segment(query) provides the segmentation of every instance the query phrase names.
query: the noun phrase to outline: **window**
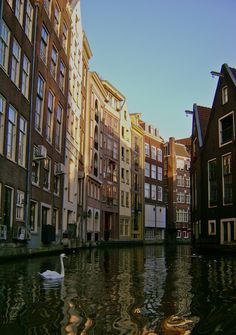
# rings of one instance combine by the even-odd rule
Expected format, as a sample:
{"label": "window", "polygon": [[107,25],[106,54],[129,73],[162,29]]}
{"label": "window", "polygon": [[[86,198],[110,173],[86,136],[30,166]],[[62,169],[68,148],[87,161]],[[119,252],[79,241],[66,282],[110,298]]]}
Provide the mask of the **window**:
{"label": "window", "polygon": [[145,156],[149,157],[150,155],[150,148],[148,143],[145,143]]}
{"label": "window", "polygon": [[191,201],[190,197],[190,194],[186,194],[186,203],[189,204],[190,204],[190,199]]}
{"label": "window", "polygon": [[16,220],[24,221],[22,220],[24,220],[24,200],[25,196],[23,192],[18,190],[17,189],[16,198]]}
{"label": "window", "polygon": [[150,177],[150,164],[146,162],[145,163],[145,175],[146,177]]}
{"label": "window", "polygon": [[126,192],[126,207],[129,207],[129,192]]}
{"label": "window", "polygon": [[55,139],[55,144],[56,150],[60,151],[61,150],[61,146],[62,128],[62,122],[63,110],[61,106],[62,105],[58,105],[56,116],[56,122]]}
{"label": "window", "polygon": [[118,159],[118,143],[114,141],[113,144],[113,157],[114,159]]}
{"label": "window", "polygon": [[155,160],[156,160],[156,147],[155,146],[151,146],[151,158]]}
{"label": "window", "polygon": [[216,169],[217,165],[216,163],[216,159],[215,159],[208,162],[208,200],[209,206],[213,206],[217,205],[217,178]]}
{"label": "window", "polygon": [[177,169],[185,170],[184,169],[184,159],[177,159]]}
{"label": "window", "polygon": [[184,187],[185,183],[184,182],[184,176],[180,175],[177,175],[177,186]]}
{"label": "window", "polygon": [[129,220],[127,219],[120,219],[120,236],[129,236]]}
{"label": "window", "polygon": [[156,174],[157,176],[156,171],[156,165],[153,165],[152,163],[151,168],[151,178],[156,179]]}
{"label": "window", "polygon": [[177,210],[176,211],[176,222],[187,223],[189,220],[189,214],[187,210],[179,209]]}
{"label": "window", "polygon": [[[35,160],[36,161],[32,161],[32,167],[31,180],[34,185],[39,185],[39,178],[40,166],[40,162]],[[34,151],[36,148],[37,147],[34,147]]]}
{"label": "window", "polygon": [[156,200],[156,185],[151,185],[151,198],[152,200]]}
{"label": "window", "polygon": [[54,29],[57,35],[59,35],[60,27],[60,10],[57,4],[55,4],[54,15]]}
{"label": "window", "polygon": [[26,146],[27,128],[27,123],[25,119],[21,116],[20,115],[19,122],[19,131],[18,150],[18,164],[24,167],[25,167],[26,157]]}
{"label": "window", "polygon": [[7,158],[12,159],[10,160],[15,160],[16,146],[16,131],[17,115],[17,111],[11,106],[9,106],[8,122],[7,143]]}
{"label": "window", "polygon": [[60,176],[56,175],[54,175],[53,180],[53,193],[58,196],[59,196],[60,192]]}
{"label": "window", "polygon": [[67,53],[67,49],[68,37],[68,31],[67,27],[65,23],[63,23],[62,32],[62,45],[66,53]]}
{"label": "window", "polygon": [[10,31],[4,21],[2,19],[1,23],[2,25],[1,29],[0,48],[0,65],[5,69],[3,70],[8,71],[8,67],[9,51],[10,35]]}
{"label": "window", "polygon": [[35,121],[35,127],[40,133],[42,129],[42,118],[43,110],[44,92],[44,85],[45,83],[41,76],[38,77],[37,90],[36,102]]}
{"label": "window", "polygon": [[150,198],[150,184],[146,183],[145,184],[145,191],[144,189],[145,193],[145,198]]}
{"label": "window", "polygon": [[157,157],[159,162],[162,162],[162,151],[159,147],[157,150]]}
{"label": "window", "polygon": [[126,184],[130,185],[129,184],[129,179],[130,173],[129,175],[129,170],[126,170]]}
{"label": "window", "polygon": [[16,0],[15,5],[15,15],[22,26],[23,20],[23,14],[24,4],[24,0]]}
{"label": "window", "polygon": [[30,63],[27,57],[24,54],[23,59],[22,77],[22,79],[21,90],[23,95],[28,99],[29,95],[29,86],[30,68]]}
{"label": "window", "polygon": [[4,144],[4,136],[5,120],[5,116],[6,102],[5,98],[2,98],[4,97],[0,95],[0,154],[3,154]]}
{"label": "window", "polygon": [[222,89],[222,104],[226,104],[228,101],[228,87],[226,86],[225,85]]}
{"label": "window", "polygon": [[21,50],[19,45],[15,39],[13,39],[12,57],[11,70],[11,79],[19,88],[20,67],[20,64]]}
{"label": "window", "polygon": [[121,206],[124,206],[124,192],[125,191],[121,190]]}
{"label": "window", "polygon": [[177,203],[185,203],[185,193],[179,192],[178,191],[176,199]]}
{"label": "window", "polygon": [[158,186],[158,201],[162,201],[163,199],[163,188],[160,186]]}
{"label": "window", "polygon": [[47,112],[46,129],[46,138],[51,144],[52,140],[52,136],[53,122],[53,114],[54,100],[54,96],[51,91],[49,91],[48,96],[48,105]]}
{"label": "window", "polygon": [[222,162],[223,168],[222,166],[223,174],[223,203],[224,205],[233,203],[232,202],[232,159],[231,154],[228,154],[222,157]]}
{"label": "window", "polygon": [[47,157],[47,158],[43,160],[43,188],[47,190],[51,189],[50,188],[50,175],[51,165],[51,161],[49,157]]}
{"label": "window", "polygon": [[55,47],[52,48],[51,61],[50,68],[50,72],[54,79],[56,79],[57,69],[57,65],[58,53],[56,49],[55,48]]}
{"label": "window", "polygon": [[162,171],[162,167],[158,167],[158,180],[161,181],[162,181],[162,177],[163,173]]}
{"label": "window", "polygon": [[230,113],[220,119],[219,120],[219,145],[223,145],[229,143],[230,141],[231,143],[234,138],[234,117],[233,113]]}
{"label": "window", "polygon": [[216,235],[216,221],[214,220],[209,220],[208,223],[208,235]]}
{"label": "window", "polygon": [[186,177],[185,182],[185,186],[189,188],[190,186],[190,177]]}
{"label": "window", "polygon": [[47,11],[48,16],[50,16],[51,10],[51,5],[52,1],[50,0],[44,0],[44,6],[46,13]]}
{"label": "window", "polygon": [[121,157],[122,161],[125,161],[125,149],[122,145],[121,150]]}
{"label": "window", "polygon": [[33,8],[30,2],[30,0],[27,0],[26,11],[25,28],[25,33],[31,42],[32,38],[32,34],[33,18]]}
{"label": "window", "polygon": [[37,224],[38,208],[38,203],[34,201],[31,201],[30,204],[30,231],[32,232],[36,232],[37,230]]}
{"label": "window", "polygon": [[59,81],[59,86],[62,92],[64,93],[65,85],[65,66],[63,62],[61,60],[60,65]]}
{"label": "window", "polygon": [[40,56],[43,61],[46,65],[47,62],[47,58],[48,46],[49,35],[45,27],[43,25],[41,35],[40,54]]}

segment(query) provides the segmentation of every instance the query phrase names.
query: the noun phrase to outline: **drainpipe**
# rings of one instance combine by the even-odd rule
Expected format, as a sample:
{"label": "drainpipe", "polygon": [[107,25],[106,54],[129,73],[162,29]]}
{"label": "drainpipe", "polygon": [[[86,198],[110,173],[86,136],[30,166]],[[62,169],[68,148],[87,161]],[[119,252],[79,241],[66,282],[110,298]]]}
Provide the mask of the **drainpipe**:
{"label": "drainpipe", "polygon": [[25,221],[26,233],[30,232],[29,221],[30,202],[31,194],[31,179],[32,165],[31,167],[32,161],[31,163],[32,157],[32,132],[33,124],[32,126],[33,116],[33,103],[35,76],[35,71],[36,53],[37,31],[38,9],[39,11],[39,1],[35,1],[35,15],[33,31],[33,43],[32,66],[31,84],[30,99],[30,103],[29,120],[28,135],[27,156],[28,160],[27,161],[26,184],[26,192],[25,199],[26,197],[25,206]]}

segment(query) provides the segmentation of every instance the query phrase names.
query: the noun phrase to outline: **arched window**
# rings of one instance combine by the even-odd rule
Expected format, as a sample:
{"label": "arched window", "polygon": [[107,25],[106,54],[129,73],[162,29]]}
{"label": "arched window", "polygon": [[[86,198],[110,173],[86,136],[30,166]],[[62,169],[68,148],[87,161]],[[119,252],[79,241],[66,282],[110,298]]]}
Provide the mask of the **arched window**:
{"label": "arched window", "polygon": [[90,218],[91,218],[92,214],[91,209],[89,209],[87,213],[87,217]]}
{"label": "arched window", "polygon": [[98,113],[99,115],[98,110],[98,101],[96,98],[95,103],[95,120],[98,124],[99,118],[99,116]]}
{"label": "arched window", "polygon": [[98,149],[98,129],[97,124],[94,129],[94,147],[97,151]]}
{"label": "arched window", "polygon": [[124,119],[127,120],[127,113],[128,112],[124,111]]}

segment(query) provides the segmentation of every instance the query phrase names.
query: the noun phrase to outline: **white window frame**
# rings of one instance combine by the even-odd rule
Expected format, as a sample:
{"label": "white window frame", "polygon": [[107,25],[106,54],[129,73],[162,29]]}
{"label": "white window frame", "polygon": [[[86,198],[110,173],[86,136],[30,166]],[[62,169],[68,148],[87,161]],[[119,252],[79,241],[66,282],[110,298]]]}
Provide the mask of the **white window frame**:
{"label": "white window frame", "polygon": [[163,180],[163,171],[162,167],[159,167],[158,165],[158,180],[161,181]]}
{"label": "white window frame", "polygon": [[222,190],[223,200],[223,204],[224,206],[231,205],[233,201],[233,194],[232,195],[231,197],[232,201],[231,202],[227,202],[226,204],[225,199],[225,185],[224,176],[227,175],[227,174],[224,174],[224,158],[228,156],[231,156],[231,162],[229,174],[231,174],[232,178],[232,190],[231,188],[232,193],[233,193],[233,173],[232,168],[233,170],[232,159],[232,152],[229,152],[223,155],[222,156]]}
{"label": "white window frame", "polygon": [[19,44],[15,38],[13,39],[12,52],[11,71],[11,76],[10,74],[11,79],[15,84],[18,88],[19,87],[20,73],[20,69],[21,53],[21,49]]}
{"label": "white window frame", "polygon": [[32,35],[33,19],[33,6],[31,4],[30,0],[27,0],[26,10],[25,27],[25,33],[31,43],[32,40]]}
{"label": "white window frame", "polygon": [[54,14],[54,29],[57,35],[59,36],[60,30],[60,24],[61,12],[60,8],[57,3],[55,3]]}
{"label": "white window frame", "polygon": [[2,20],[1,23],[2,23],[0,39],[0,66],[5,70],[3,71],[8,72],[9,57],[10,35],[10,31],[6,23]]}
{"label": "white window frame", "polygon": [[29,97],[29,87],[30,73],[30,69],[31,65],[29,59],[28,59],[25,54],[23,57],[22,71],[22,75],[21,90],[23,95],[28,99]]}
{"label": "white window frame", "polygon": [[152,200],[156,200],[157,194],[157,188],[155,184],[151,184],[151,198]]}
{"label": "white window frame", "polygon": [[[63,119],[63,108],[59,103],[57,108],[56,115],[56,121],[55,140],[55,144],[56,150],[60,152],[61,150],[62,133]],[[60,113],[59,111],[60,109]]]}
{"label": "white window frame", "polygon": [[[17,125],[17,117],[18,113],[14,107],[10,105],[9,107],[8,114],[7,136],[7,158],[13,161],[15,161],[16,149],[16,143]],[[10,112],[14,113],[11,115],[14,117],[11,117]]]}
{"label": "white window frame", "polygon": [[[225,146],[226,145],[230,143],[232,143],[232,142],[235,138],[235,123],[234,112],[232,111],[228,113],[227,114],[220,118],[219,117],[218,124],[218,129],[219,143],[219,147]],[[232,139],[228,141],[223,143],[222,138],[222,120],[228,117],[230,116],[228,115],[230,115],[232,114],[233,123],[232,126],[233,133],[232,135]]]}
{"label": "white window frame", "polygon": [[216,235],[216,220],[208,220],[208,235]]}
{"label": "white window frame", "polygon": [[147,143],[145,143],[145,155],[146,157],[150,157],[150,145]]}
{"label": "white window frame", "polygon": [[150,163],[146,162],[145,163],[145,175],[146,177],[150,177]]}
{"label": "white window frame", "polygon": [[155,164],[151,164],[151,178],[153,179],[157,179],[157,168],[156,170],[157,166]]}
{"label": "white window frame", "polygon": [[26,161],[26,150],[27,132],[27,122],[21,115],[19,118],[19,125],[18,144],[18,164],[23,167],[25,167]]}
{"label": "white window frame", "polygon": [[53,117],[54,105],[55,97],[51,90],[49,90],[48,93],[48,101],[46,123],[46,140],[50,143],[52,143],[52,139],[53,123]]}
{"label": "white window frame", "polygon": [[156,147],[152,145],[151,148],[151,158],[154,160],[156,160]]}
{"label": "white window frame", "polygon": [[23,16],[24,4],[24,0],[16,0],[15,3],[15,15],[21,25],[23,24]]}
{"label": "white window frame", "polygon": [[52,48],[51,55],[50,72],[52,76],[56,81],[57,78],[57,72],[58,56],[58,52],[54,45]]}
{"label": "white window frame", "polygon": [[163,158],[162,150],[159,148],[157,150],[157,157],[159,162],[162,162]]}
{"label": "white window frame", "polygon": [[145,183],[144,186],[144,194],[145,198],[150,199],[150,184],[149,183]]}
{"label": "white window frame", "polygon": [[45,64],[47,64],[48,45],[49,43],[49,33],[45,26],[43,24],[41,34],[40,51],[40,57]]}
{"label": "white window frame", "polygon": [[5,126],[6,108],[6,100],[0,93],[0,154],[3,154],[4,148],[4,140]]}
{"label": "white window frame", "polygon": [[36,105],[35,118],[35,129],[40,133],[42,133],[42,121],[44,104],[45,86],[45,81],[41,75],[38,76],[37,87]]}
{"label": "white window frame", "polygon": [[66,69],[65,64],[61,61],[60,60],[60,65],[59,80],[59,86],[62,92],[64,93],[65,89],[65,83]]}
{"label": "white window frame", "polygon": [[227,103],[228,101],[228,86],[226,85],[222,87],[222,103],[223,105]]}
{"label": "white window frame", "polygon": [[25,196],[24,192],[23,192],[19,190],[17,190],[16,195],[16,220],[19,221],[24,221],[24,208]]}
{"label": "white window frame", "polygon": [[158,186],[158,201],[163,201],[163,188],[160,186]]}

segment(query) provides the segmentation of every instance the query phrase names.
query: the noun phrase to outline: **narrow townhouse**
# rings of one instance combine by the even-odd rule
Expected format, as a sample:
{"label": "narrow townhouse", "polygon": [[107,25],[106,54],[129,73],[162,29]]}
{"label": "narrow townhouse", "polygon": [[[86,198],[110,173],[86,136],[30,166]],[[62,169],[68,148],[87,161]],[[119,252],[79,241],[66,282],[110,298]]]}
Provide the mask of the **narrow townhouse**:
{"label": "narrow townhouse", "polygon": [[235,185],[236,181],[235,156],[235,138],[236,130],[235,125],[236,93],[236,69],[223,64],[221,68],[220,72],[212,72],[218,79],[216,90],[211,109],[199,106],[194,104],[193,108],[192,147],[192,220],[194,237],[198,247],[210,249],[209,248],[229,250],[235,249],[236,233],[236,217],[235,212],[236,198]]}
{"label": "narrow townhouse", "polygon": [[69,247],[74,247],[79,246],[79,229],[78,206],[78,177],[79,163],[80,141],[80,123],[82,99],[81,98],[82,68],[83,33],[82,29],[80,3],[80,1],[70,1],[67,6],[71,19],[71,35],[70,44],[69,67],[69,86],[67,112],[67,121],[65,151],[65,165],[60,165],[60,171],[64,176],[63,205],[63,226],[62,231],[64,244],[66,240]]}
{"label": "narrow townhouse", "polygon": [[164,201],[164,180],[163,176],[164,168],[164,140],[160,135],[159,130],[152,125],[140,119],[139,124],[143,128],[144,134],[144,183],[145,218],[144,227],[144,242],[158,242],[163,243],[165,238],[166,218],[166,207]]}
{"label": "narrow townhouse", "polygon": [[145,211],[144,202],[144,129],[140,126],[139,121],[142,118],[140,113],[130,113],[131,121],[131,237],[132,241],[138,242],[142,242],[144,237],[144,209]]}
{"label": "narrow townhouse", "polygon": [[103,176],[103,168],[101,151],[103,145],[101,133],[102,116],[103,116],[105,106],[105,102],[107,98],[107,93],[105,90],[101,80],[96,72],[88,72],[88,97],[86,123],[85,152],[86,152],[85,159],[85,181],[86,215],[86,238],[87,244],[93,244],[102,240],[103,238],[103,234],[101,228],[101,199],[102,195],[101,192]]}
{"label": "narrow townhouse", "polygon": [[190,168],[191,160],[189,148],[192,139],[182,139],[176,140],[172,136],[165,144],[164,171],[165,189],[167,198],[166,199],[168,205],[167,222],[167,242],[182,242],[186,243],[191,241],[191,208],[190,173]]}

